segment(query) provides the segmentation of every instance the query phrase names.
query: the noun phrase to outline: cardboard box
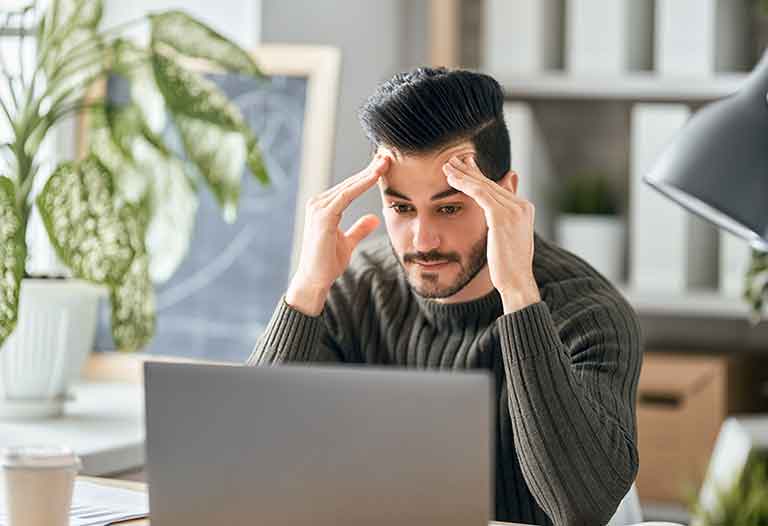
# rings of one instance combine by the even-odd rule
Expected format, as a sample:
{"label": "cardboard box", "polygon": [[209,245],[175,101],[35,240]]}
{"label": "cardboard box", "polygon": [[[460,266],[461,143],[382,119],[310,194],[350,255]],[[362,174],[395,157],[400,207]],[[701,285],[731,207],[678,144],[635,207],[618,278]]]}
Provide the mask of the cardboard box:
{"label": "cardboard box", "polygon": [[648,501],[688,504],[689,496],[696,495],[701,484],[722,422],[728,415],[768,412],[768,356],[741,354],[688,354],[681,352],[649,352],[645,356],[638,387],[637,415],[640,464],[637,486],[641,499]]}

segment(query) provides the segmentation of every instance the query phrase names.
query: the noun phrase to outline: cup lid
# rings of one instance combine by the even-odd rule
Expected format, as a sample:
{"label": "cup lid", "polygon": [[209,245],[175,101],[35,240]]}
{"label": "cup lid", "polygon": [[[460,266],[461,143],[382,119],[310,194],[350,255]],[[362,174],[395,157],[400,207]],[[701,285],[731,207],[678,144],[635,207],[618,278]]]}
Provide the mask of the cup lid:
{"label": "cup lid", "polygon": [[7,468],[58,468],[71,467],[79,470],[81,466],[81,461],[71,448],[60,446],[16,446],[3,449],[0,453],[0,465]]}

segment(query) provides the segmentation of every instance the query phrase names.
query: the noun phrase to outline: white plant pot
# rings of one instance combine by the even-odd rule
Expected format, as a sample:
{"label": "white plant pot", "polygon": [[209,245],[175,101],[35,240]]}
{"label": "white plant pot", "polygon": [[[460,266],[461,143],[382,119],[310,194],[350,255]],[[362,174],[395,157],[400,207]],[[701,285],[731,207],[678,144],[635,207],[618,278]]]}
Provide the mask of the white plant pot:
{"label": "white plant pot", "polygon": [[559,217],[557,223],[557,235],[558,243],[562,248],[579,256],[595,268],[602,275],[615,284],[620,283],[622,274],[622,260],[624,249],[625,226],[622,219],[616,216],[565,214]]}
{"label": "white plant pot", "polygon": [[0,349],[0,418],[47,418],[61,415],[70,385],[76,381],[92,347],[96,328],[98,300],[107,293],[105,288],[85,281],[72,279],[24,279],[22,282],[17,326]]}

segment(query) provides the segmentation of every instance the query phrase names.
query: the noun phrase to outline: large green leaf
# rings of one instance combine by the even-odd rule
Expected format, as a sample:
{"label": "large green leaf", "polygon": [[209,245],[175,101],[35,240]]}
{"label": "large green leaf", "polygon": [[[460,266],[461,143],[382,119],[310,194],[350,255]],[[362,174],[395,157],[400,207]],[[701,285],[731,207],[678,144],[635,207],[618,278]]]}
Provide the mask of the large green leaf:
{"label": "large green leaf", "polygon": [[222,208],[225,220],[232,222],[236,216],[244,162],[262,184],[267,184],[268,180],[256,139],[245,123],[239,111],[213,83],[195,73],[186,70],[158,52],[152,57],[157,84],[171,110],[180,133],[187,153],[207,183]]}
{"label": "large green leaf", "polygon": [[101,0],[53,0],[49,6],[43,19],[38,46],[38,62],[41,63],[49,84],[47,89],[51,100],[68,99],[67,94],[72,93],[78,95],[76,88],[83,88],[104,70],[105,47],[102,36],[96,31],[101,19],[103,8]]}
{"label": "large green leaf", "polygon": [[87,29],[95,32],[100,22],[103,12],[103,0],[51,0],[48,5],[43,18],[38,28],[38,44],[41,51],[48,47],[52,48],[62,43],[75,31],[79,29]]}
{"label": "large green leaf", "polygon": [[138,47],[130,41],[123,39],[116,39],[113,45],[114,59],[113,70],[130,81],[131,100],[140,110],[147,128],[155,134],[161,134],[165,129],[167,122],[167,114],[165,102],[161,93],[155,82],[150,53],[146,50]]}
{"label": "large green leaf", "polygon": [[90,136],[90,151],[111,174],[115,187],[116,192],[129,202],[137,202],[148,192],[149,179],[148,175],[137,168],[130,152],[131,144],[127,145],[127,151],[116,144],[113,133],[108,124],[104,109],[99,107],[92,110],[92,122]]}
{"label": "large green leaf", "polygon": [[240,47],[211,28],[181,11],[168,11],[149,16],[151,25],[151,38],[154,46],[160,43],[170,46],[180,54],[192,57],[206,59],[231,71],[257,76],[261,76],[260,70],[250,55]]}
{"label": "large green leaf", "polygon": [[153,282],[161,284],[170,278],[186,256],[193,233],[199,200],[196,189],[191,184],[185,172],[185,165],[178,159],[164,154],[145,141],[137,140],[134,146],[133,156],[138,167],[143,173],[148,174],[150,183],[147,196],[150,217],[145,239],[149,260],[149,273]]}
{"label": "large green leaf", "polygon": [[163,283],[174,273],[187,253],[192,235],[198,206],[197,192],[186,173],[184,163],[170,152],[151,131],[146,129],[136,105],[126,105],[109,109],[106,113],[100,109],[93,110],[91,151],[112,174],[118,193],[128,201],[134,203],[146,198],[149,215],[149,221],[146,239],[150,277],[154,283]]}
{"label": "large green leaf", "polygon": [[0,346],[11,333],[16,325],[21,280],[23,276],[25,263],[26,251],[23,235],[22,221],[16,207],[14,185],[9,178],[0,175]]}
{"label": "large green leaf", "polygon": [[243,118],[237,108],[215,84],[196,73],[184,68],[167,56],[156,51],[152,57],[153,68],[155,79],[167,105],[174,115],[181,115],[205,121],[231,131],[241,130],[244,126]]}
{"label": "large green leaf", "polygon": [[134,351],[139,350],[148,344],[154,334],[155,326],[155,300],[154,289],[149,274],[149,258],[145,248],[145,240],[150,214],[147,201],[143,200],[138,203],[124,205],[119,212],[120,217],[128,232],[131,246],[135,255],[120,283],[110,287],[112,333],[113,339],[118,349],[124,351]]}
{"label": "large green leaf", "polygon": [[47,182],[36,202],[46,229],[59,258],[70,268],[77,277],[112,286],[119,284],[135,256],[130,240],[128,228],[121,218],[115,201],[114,186],[110,173],[95,156],[91,155],[79,163],[68,162],[60,164]]}
{"label": "large green leaf", "polygon": [[222,209],[224,219],[231,223],[236,219],[243,168],[246,158],[246,143],[242,133],[225,129],[201,120],[178,115],[175,119],[187,153],[207,182]]}
{"label": "large green leaf", "polygon": [[122,282],[118,286],[110,288],[112,336],[118,350],[125,351],[131,351],[140,350],[148,344],[154,334],[156,322],[155,315],[155,299],[153,286],[148,271],[148,254],[139,254],[132,262]]}

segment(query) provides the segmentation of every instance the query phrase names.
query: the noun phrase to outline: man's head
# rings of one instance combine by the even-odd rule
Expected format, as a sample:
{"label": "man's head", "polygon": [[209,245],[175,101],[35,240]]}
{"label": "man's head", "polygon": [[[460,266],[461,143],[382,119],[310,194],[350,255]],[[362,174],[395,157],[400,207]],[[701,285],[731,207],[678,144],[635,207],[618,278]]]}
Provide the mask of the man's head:
{"label": "man's head", "polygon": [[498,83],[489,76],[465,71],[449,71],[442,68],[419,68],[411,72],[399,74],[382,84],[361,109],[360,120],[370,141],[379,153],[387,153],[393,160],[389,171],[379,184],[384,205],[384,215],[391,243],[412,287],[422,296],[462,302],[488,290],[486,259],[487,227],[482,209],[469,197],[452,189],[446,180],[442,165],[455,156],[465,161],[472,158],[485,176],[516,191],[517,175],[510,171],[509,135],[503,117],[503,93]]}

